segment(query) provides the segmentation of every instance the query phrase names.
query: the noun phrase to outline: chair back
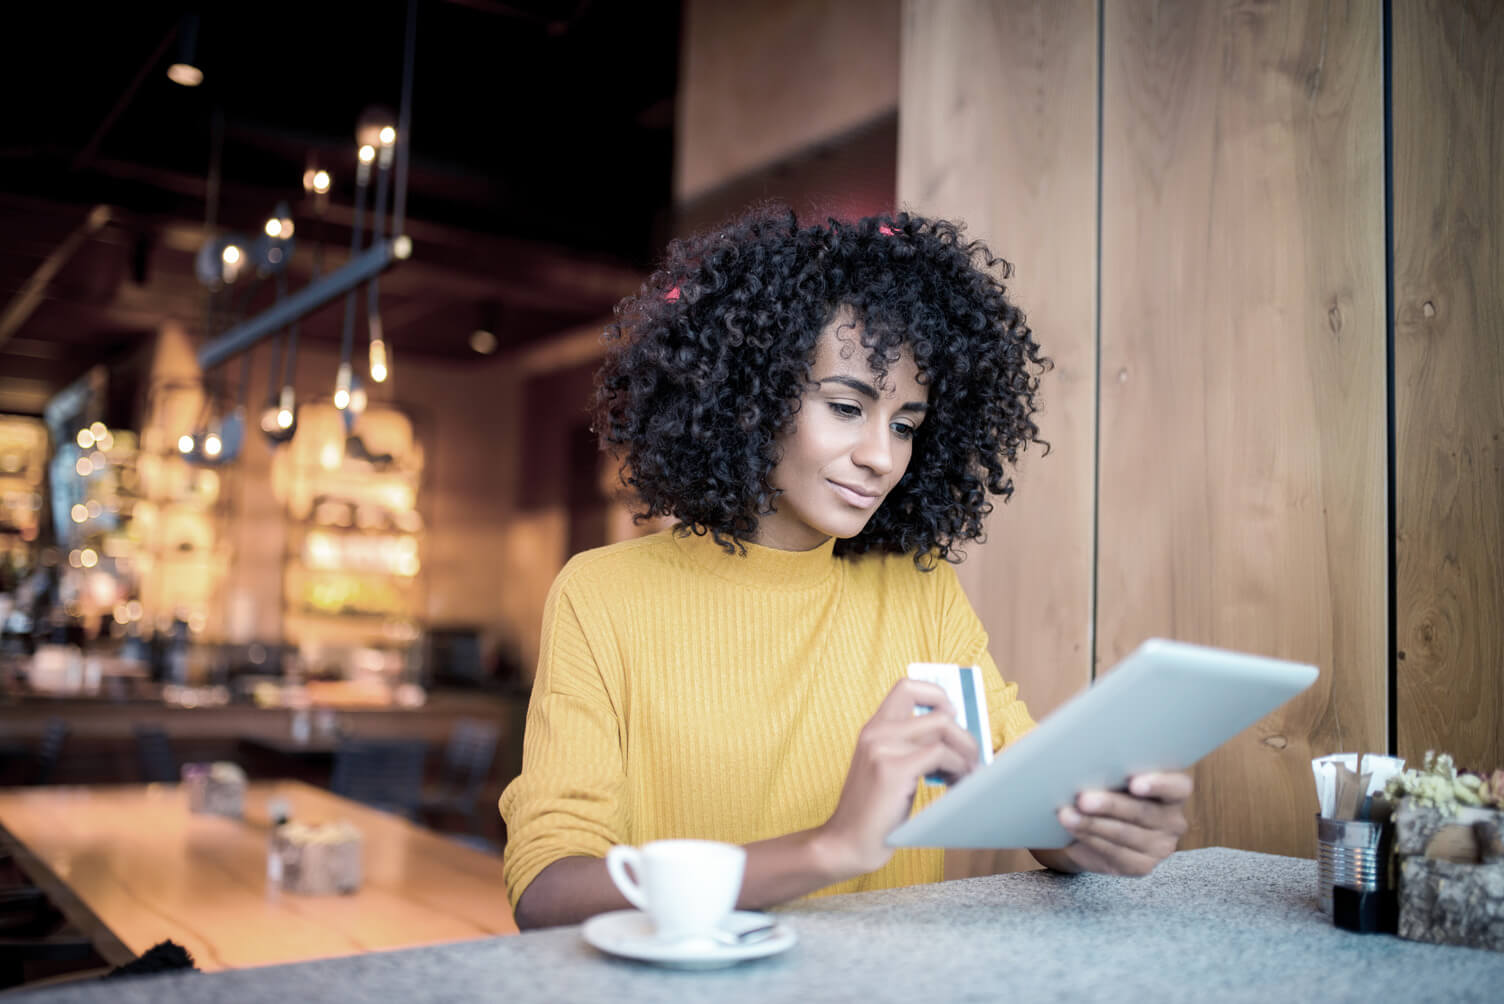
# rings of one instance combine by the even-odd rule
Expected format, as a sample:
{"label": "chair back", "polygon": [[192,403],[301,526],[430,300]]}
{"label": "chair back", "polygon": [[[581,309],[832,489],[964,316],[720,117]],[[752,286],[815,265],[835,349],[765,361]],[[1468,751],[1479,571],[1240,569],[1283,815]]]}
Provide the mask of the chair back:
{"label": "chair back", "polygon": [[334,793],[376,808],[414,819],[422,796],[422,785],[427,745],[421,740],[399,739],[351,739],[343,739],[336,748],[331,784]]}
{"label": "chair back", "polygon": [[164,730],[158,726],[138,725],[133,728],[139,772],[143,782],[173,783],[180,780],[179,766],[172,752],[168,737]]}
{"label": "chair back", "polygon": [[38,748],[30,782],[37,785],[43,785],[50,782],[55,772],[71,729],[67,722],[60,718],[52,717],[46,722]]}
{"label": "chair back", "polygon": [[461,719],[454,724],[446,749],[444,767],[444,782],[459,805],[472,806],[479,797],[492,768],[500,735],[500,728],[496,724],[470,719]]}

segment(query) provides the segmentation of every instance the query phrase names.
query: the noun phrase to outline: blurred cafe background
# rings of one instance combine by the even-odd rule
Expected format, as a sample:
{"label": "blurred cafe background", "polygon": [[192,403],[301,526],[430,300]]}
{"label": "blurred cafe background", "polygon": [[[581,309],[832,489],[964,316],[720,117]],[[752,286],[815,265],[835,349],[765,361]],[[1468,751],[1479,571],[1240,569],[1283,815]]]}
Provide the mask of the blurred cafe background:
{"label": "blurred cafe background", "polygon": [[[73,24],[67,11],[21,14],[6,78],[9,125],[0,155],[0,595],[7,783],[101,783],[175,778],[180,762],[231,758],[252,769],[328,779],[329,759],[244,745],[301,735],[323,751],[341,734],[425,738],[437,756],[461,719],[490,725],[496,757],[459,824],[499,847],[495,796],[517,764],[521,719],[544,590],[569,551],[604,543],[622,520],[587,439],[591,341],[616,300],[638,286],[669,223],[680,12],[676,4],[422,3],[412,67],[410,160],[394,133],[404,109],[406,3],[119,8]],[[203,349],[398,234],[413,248],[375,277],[209,365]],[[146,734],[164,735],[169,760],[150,763],[136,752]],[[42,764],[36,743],[57,744]]]}
{"label": "blurred cafe background", "polygon": [[[518,768],[523,717],[547,586],[571,553],[641,533],[588,428],[591,375],[613,304],[640,286],[667,240],[770,197],[813,219],[911,209],[962,219],[1017,269],[1009,283],[1054,366],[1039,421],[1051,452],[1026,456],[1016,494],[960,569],[1001,665],[1039,717],[1153,634],[1312,662],[1323,670],[1316,687],[1199,765],[1189,847],[1211,844],[1311,857],[1309,759],[1334,750],[1451,751],[1461,764],[1504,764],[1504,655],[1500,437],[1504,430],[1504,196],[1497,162],[1503,20],[1495,4],[964,0],[673,0],[420,0],[412,36],[405,3],[128,6],[8,11],[0,185],[0,776],[4,786],[129,784],[174,779],[183,762],[234,760],[256,777],[332,784],[333,755],[346,737],[420,740],[426,783],[463,776],[458,798],[425,815],[415,789],[397,798],[425,825],[497,854],[505,840],[494,799]],[[344,271],[366,270],[305,313],[287,306]],[[956,875],[1018,865],[1010,855],[955,855]]]}

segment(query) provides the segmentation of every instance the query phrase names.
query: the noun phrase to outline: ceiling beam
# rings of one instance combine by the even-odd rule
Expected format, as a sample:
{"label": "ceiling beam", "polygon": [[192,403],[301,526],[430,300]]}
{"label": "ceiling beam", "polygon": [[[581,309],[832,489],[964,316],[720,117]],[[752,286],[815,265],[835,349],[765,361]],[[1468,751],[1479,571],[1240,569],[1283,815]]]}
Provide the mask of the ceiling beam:
{"label": "ceiling beam", "polygon": [[85,146],[73,160],[70,170],[77,172],[87,166],[97,153],[101,143],[120,115],[130,103],[148,74],[156,67],[171,44],[179,35],[179,26],[175,24],[164,35],[154,50],[140,67],[131,82],[124,90]]}
{"label": "ceiling beam", "polygon": [[393,241],[383,241],[357,255],[342,267],[276,302],[254,317],[237,325],[200,349],[197,354],[200,367],[207,370],[252,347],[263,338],[273,334],[321,306],[377,276],[410,253],[410,246],[400,237]]}
{"label": "ceiling beam", "polygon": [[0,346],[4,345],[26,322],[41,301],[50,282],[84,242],[111,221],[111,208],[100,204],[91,209],[83,223],[78,226],[41,262],[22,288],[11,300],[0,319]]}

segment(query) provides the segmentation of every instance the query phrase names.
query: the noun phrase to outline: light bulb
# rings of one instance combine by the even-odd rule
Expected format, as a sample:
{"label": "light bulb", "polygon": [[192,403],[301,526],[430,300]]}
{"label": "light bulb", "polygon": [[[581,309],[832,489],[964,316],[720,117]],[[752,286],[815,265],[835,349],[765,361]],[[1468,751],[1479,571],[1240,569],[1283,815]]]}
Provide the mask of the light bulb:
{"label": "light bulb", "polygon": [[[383,383],[388,377],[388,365],[386,347],[383,338],[377,337],[370,342],[369,354],[371,379],[377,383]],[[371,326],[376,327],[380,322],[373,317]]]}
{"label": "light bulb", "polygon": [[79,447],[86,450],[91,449],[94,444],[94,437],[90,429],[80,429],[77,434],[76,441]]}
{"label": "light bulb", "polygon": [[279,408],[276,415],[276,423],[279,428],[284,430],[291,427],[293,420],[293,414],[289,409],[283,408]]}
{"label": "light bulb", "polygon": [[358,151],[358,157],[361,162],[365,164],[369,164],[375,159],[376,153],[375,148],[369,145],[362,145]]}
{"label": "light bulb", "polygon": [[73,522],[81,524],[88,518],[87,507],[80,503],[72,506],[70,512],[70,516]]}
{"label": "light bulb", "polygon": [[379,135],[380,142],[384,145],[390,146],[395,142],[396,136],[396,129],[389,125],[381,128]]}
{"label": "light bulb", "polygon": [[222,252],[222,259],[225,264],[230,265],[236,265],[240,260],[241,256],[241,252],[238,246],[231,244],[225,247]]}
{"label": "light bulb", "polygon": [[178,449],[181,454],[188,454],[192,452],[194,447],[193,436],[186,434],[179,437],[177,444]]}
{"label": "light bulb", "polygon": [[276,238],[281,235],[281,221],[275,218],[271,218],[266,221],[264,229],[267,235],[271,237]]}
{"label": "light bulb", "polygon": [[342,361],[337,372],[336,386],[333,401],[337,409],[344,410],[350,405],[350,392],[352,373],[350,364]]}
{"label": "light bulb", "polygon": [[203,444],[203,451],[205,456],[210,457],[216,457],[220,454],[222,447],[222,443],[220,437],[216,434],[210,433],[205,436]]}
{"label": "light bulb", "polygon": [[186,87],[195,87],[201,85],[203,78],[203,73],[198,67],[183,63],[173,63],[168,67],[167,76],[173,82]]}
{"label": "light bulb", "polygon": [[319,170],[314,173],[312,184],[314,192],[318,194],[326,194],[329,190],[331,186],[331,179],[329,173],[324,170]]}

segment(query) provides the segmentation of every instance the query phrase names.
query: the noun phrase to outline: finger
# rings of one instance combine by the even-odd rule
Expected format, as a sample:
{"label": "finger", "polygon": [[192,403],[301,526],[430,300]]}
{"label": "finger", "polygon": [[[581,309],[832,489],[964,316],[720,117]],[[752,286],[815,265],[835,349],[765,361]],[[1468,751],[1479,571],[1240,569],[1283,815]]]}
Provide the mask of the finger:
{"label": "finger", "polygon": [[970,762],[975,762],[979,757],[980,752],[973,736],[956,724],[952,718],[939,714],[928,714],[890,722],[880,722],[869,726],[873,740],[877,742],[902,741],[916,747],[933,743],[942,743],[955,750]]}
{"label": "finger", "polygon": [[1087,836],[1095,837],[1115,845],[1159,860],[1173,852],[1180,836],[1171,825],[1149,828],[1119,819],[1105,816],[1084,816],[1067,806],[1059,814],[1060,821],[1074,837],[1081,839]]}
{"label": "finger", "polygon": [[1107,874],[1140,877],[1151,873],[1160,859],[1117,844],[1093,834],[1086,834],[1077,838],[1078,851],[1075,856],[1079,862],[1084,858],[1089,858],[1095,863],[1089,866],[1083,863],[1084,867]]}
{"label": "finger", "polygon": [[1115,864],[1107,857],[1088,844],[1076,841],[1064,848],[1064,853],[1081,871],[1102,874],[1116,874]]}
{"label": "finger", "polygon": [[927,682],[904,678],[898,681],[886,696],[872,719],[897,720],[914,717],[915,708],[921,706],[943,713],[945,717],[954,719],[955,710],[941,687]]}
{"label": "finger", "polygon": [[911,792],[920,778],[938,773],[953,781],[969,774],[975,765],[976,760],[947,745],[935,744],[915,750],[903,759],[897,770],[905,779]]}
{"label": "finger", "polygon": [[1193,790],[1193,780],[1189,774],[1181,772],[1151,772],[1137,775],[1130,779],[1128,789],[1130,793],[1141,798],[1147,798],[1167,803],[1182,802],[1189,798]]}
{"label": "finger", "polygon": [[1096,820],[1119,820],[1146,830],[1170,832],[1177,838],[1185,833],[1186,823],[1180,802],[1167,803],[1120,793],[1096,791],[1086,791],[1077,796],[1075,807],[1085,818]]}

